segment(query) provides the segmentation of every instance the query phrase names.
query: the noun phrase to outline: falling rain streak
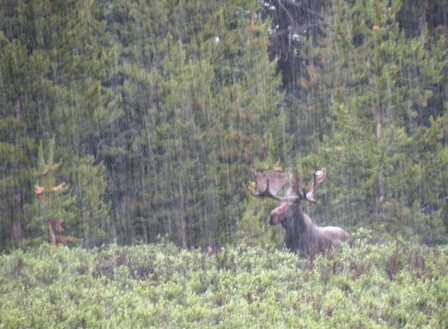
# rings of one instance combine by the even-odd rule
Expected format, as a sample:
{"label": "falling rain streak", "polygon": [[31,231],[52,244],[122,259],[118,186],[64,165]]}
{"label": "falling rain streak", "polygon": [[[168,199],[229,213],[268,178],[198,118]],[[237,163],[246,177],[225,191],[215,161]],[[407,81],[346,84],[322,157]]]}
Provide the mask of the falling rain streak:
{"label": "falling rain streak", "polygon": [[319,192],[319,205],[306,208],[319,225],[337,225],[350,230],[368,228],[381,237],[415,238],[428,244],[445,243],[448,223],[447,186],[448,165],[447,66],[448,17],[442,0],[431,1],[431,5],[421,6],[414,1],[280,1],[139,1],[5,1],[0,5],[0,194],[0,249],[38,245],[44,242],[70,244],[91,247],[114,242],[122,244],[152,243],[165,238],[182,247],[216,247],[237,243],[282,245],[276,230],[265,225],[270,205],[248,197],[251,170],[281,170],[307,177],[318,168],[327,167],[329,176]]}

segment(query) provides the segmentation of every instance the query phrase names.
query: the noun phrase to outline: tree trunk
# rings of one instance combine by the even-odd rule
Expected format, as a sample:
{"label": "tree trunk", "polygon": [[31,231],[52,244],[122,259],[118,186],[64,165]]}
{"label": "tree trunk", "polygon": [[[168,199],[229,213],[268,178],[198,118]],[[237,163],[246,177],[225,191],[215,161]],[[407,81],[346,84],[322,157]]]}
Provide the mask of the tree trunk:
{"label": "tree trunk", "polygon": [[49,220],[48,223],[48,225],[50,233],[51,241],[51,245],[56,245],[56,237],[53,229],[51,220]]}
{"label": "tree trunk", "polygon": [[[375,199],[374,212],[374,217],[376,222],[380,219],[380,211],[381,205],[384,201],[383,181],[381,163],[380,163],[378,168],[379,172],[378,173],[377,190]],[[376,109],[376,128],[377,146],[379,149],[379,153],[381,153],[380,146],[383,134],[383,129],[384,121],[383,110],[381,104],[379,104]],[[378,155],[381,157],[381,154]]]}
{"label": "tree trunk", "polygon": [[14,220],[13,222],[12,233],[12,237],[14,241],[19,242],[23,240],[23,232],[21,222],[18,220]]}
{"label": "tree trunk", "polygon": [[180,229],[179,231],[180,239],[182,247],[186,249],[187,247],[186,219],[185,204],[185,199],[183,189],[183,185],[181,181],[179,179],[179,191],[180,199],[179,197],[180,203],[179,207],[180,211],[180,217],[179,215],[180,224]]}
{"label": "tree trunk", "polygon": [[382,138],[383,130],[383,112],[382,107],[383,106],[379,105],[376,110],[376,132],[377,142],[380,142]]}

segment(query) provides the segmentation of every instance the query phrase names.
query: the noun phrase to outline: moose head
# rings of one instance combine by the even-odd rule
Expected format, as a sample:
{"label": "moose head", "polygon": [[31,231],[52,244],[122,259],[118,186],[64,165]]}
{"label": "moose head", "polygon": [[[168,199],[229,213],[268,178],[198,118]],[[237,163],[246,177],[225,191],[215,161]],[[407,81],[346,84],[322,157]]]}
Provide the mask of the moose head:
{"label": "moose head", "polygon": [[[331,247],[338,246],[341,242],[351,240],[350,234],[338,227],[331,226],[327,227],[318,227],[308,215],[304,214],[301,208],[301,200],[316,203],[314,194],[317,188],[326,178],[326,169],[316,171],[313,175],[313,181],[309,189],[299,187],[298,181],[297,177],[273,171],[261,172],[254,172],[253,174],[256,185],[256,189],[249,188],[252,195],[258,197],[268,197],[279,201],[279,206],[270,212],[269,222],[272,226],[281,223],[285,230],[285,244],[288,249],[294,252],[298,252],[307,257],[311,257],[320,252],[324,252]],[[282,196],[278,194],[283,188],[284,192]]]}

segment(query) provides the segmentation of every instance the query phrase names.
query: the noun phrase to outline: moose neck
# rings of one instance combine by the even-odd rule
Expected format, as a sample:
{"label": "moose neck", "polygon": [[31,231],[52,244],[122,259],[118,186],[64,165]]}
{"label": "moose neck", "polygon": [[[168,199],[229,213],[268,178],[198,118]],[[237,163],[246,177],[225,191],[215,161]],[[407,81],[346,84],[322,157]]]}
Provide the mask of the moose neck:
{"label": "moose neck", "polygon": [[[256,188],[249,188],[250,193],[256,197],[268,197],[276,200],[280,202],[279,206],[272,210],[269,219],[269,224],[274,225],[281,223],[285,230],[285,244],[288,249],[294,252],[299,252],[306,257],[313,257],[316,253],[325,251],[334,246],[338,246],[341,242],[351,240],[350,234],[338,227],[317,227],[309,216],[303,213],[300,204],[302,200],[316,205],[315,193],[317,188],[326,178],[326,168],[313,172],[313,179],[308,188],[300,187],[297,175],[293,176],[273,171],[261,172],[253,172]],[[283,189],[283,194],[279,192]]]}
{"label": "moose neck", "polygon": [[306,247],[309,242],[310,236],[313,235],[311,231],[313,230],[314,225],[309,217],[303,214],[302,210],[299,203],[293,205],[292,211],[286,219],[282,221],[282,225],[285,229],[285,244],[288,249],[294,252],[300,251],[304,252],[306,251]]}

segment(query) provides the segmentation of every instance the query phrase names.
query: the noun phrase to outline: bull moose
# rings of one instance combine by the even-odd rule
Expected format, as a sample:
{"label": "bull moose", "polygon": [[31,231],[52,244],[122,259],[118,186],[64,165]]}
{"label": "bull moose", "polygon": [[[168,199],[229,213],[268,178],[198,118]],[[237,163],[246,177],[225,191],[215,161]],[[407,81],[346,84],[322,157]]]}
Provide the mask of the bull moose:
{"label": "bull moose", "polygon": [[[253,172],[256,189],[249,188],[252,195],[256,197],[268,197],[279,201],[279,206],[272,211],[269,218],[269,224],[274,225],[281,223],[285,230],[285,244],[288,249],[294,252],[298,252],[305,257],[312,257],[317,253],[327,251],[329,248],[337,246],[342,242],[351,240],[351,235],[341,228],[333,226],[322,227],[318,227],[308,215],[303,213],[301,206],[301,201],[304,200],[312,203],[316,203],[314,194],[317,188],[326,178],[326,168],[313,173],[313,181],[308,191],[304,188],[300,188],[297,177],[275,171],[259,172]],[[283,188],[283,196],[278,194]]]}

